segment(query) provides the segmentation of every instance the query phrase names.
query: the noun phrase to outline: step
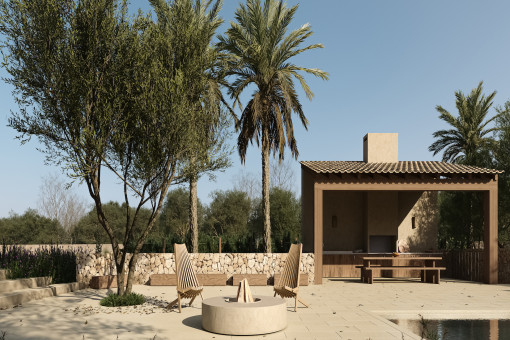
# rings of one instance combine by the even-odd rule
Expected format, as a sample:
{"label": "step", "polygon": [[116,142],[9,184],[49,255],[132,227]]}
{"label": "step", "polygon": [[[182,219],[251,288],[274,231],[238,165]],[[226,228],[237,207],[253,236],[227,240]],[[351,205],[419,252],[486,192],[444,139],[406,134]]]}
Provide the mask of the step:
{"label": "step", "polygon": [[69,283],[53,284],[48,286],[53,290],[53,295],[57,296],[60,295],[88,288],[87,284],[83,282],[71,282],[73,283]]}
{"label": "step", "polygon": [[47,286],[51,283],[51,277],[37,277],[33,278],[27,278],[11,280],[4,280],[0,281],[0,293],[6,293],[14,291],[23,290],[23,289],[40,287]]}
{"label": "step", "polygon": [[87,288],[87,284],[83,283],[73,282],[69,283],[55,284],[44,287],[27,288],[25,289],[2,293],[0,293],[0,310],[13,307],[34,300],[42,299],[43,298],[56,296],[76,291]]}
{"label": "step", "polygon": [[35,288],[29,288],[0,294],[0,310],[8,308],[25,303],[30,301],[54,296],[53,291],[50,287],[39,287]]}
{"label": "step", "polygon": [[7,274],[7,270],[5,269],[0,269],[0,281],[5,280],[6,280],[7,275],[5,274]]}

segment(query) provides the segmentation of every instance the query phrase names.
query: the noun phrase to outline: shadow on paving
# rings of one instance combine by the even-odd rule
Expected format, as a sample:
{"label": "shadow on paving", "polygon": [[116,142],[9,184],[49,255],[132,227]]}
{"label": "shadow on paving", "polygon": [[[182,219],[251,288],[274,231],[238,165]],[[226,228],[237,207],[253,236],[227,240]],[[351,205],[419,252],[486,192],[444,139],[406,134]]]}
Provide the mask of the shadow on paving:
{"label": "shadow on paving", "polygon": [[[93,339],[119,340],[130,339],[165,339],[157,335],[158,330],[141,322],[134,322],[132,318],[123,320],[107,318],[101,313],[89,315],[76,314],[71,312],[65,311],[60,307],[39,304],[37,305],[27,305],[0,311],[0,338],[5,340],[24,339],[78,339],[82,340]],[[73,298],[66,298],[71,304],[74,300]],[[4,331],[6,336],[1,337]],[[69,304],[67,308],[73,308]]]}
{"label": "shadow on paving", "polygon": [[[63,302],[68,303],[76,303],[81,302],[87,300],[93,300],[98,301],[102,299],[106,296],[106,294],[102,294],[98,292],[89,290],[85,290],[81,291],[78,291],[64,295],[62,295],[54,296],[53,299],[58,299]],[[72,296],[70,295],[68,294],[72,294]]]}

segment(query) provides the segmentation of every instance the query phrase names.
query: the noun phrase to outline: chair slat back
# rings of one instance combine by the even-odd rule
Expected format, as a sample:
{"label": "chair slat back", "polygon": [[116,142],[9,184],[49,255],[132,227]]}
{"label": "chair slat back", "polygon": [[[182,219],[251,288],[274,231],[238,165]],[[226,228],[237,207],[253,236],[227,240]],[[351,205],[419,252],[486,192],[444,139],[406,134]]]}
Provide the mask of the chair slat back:
{"label": "chair slat back", "polygon": [[189,254],[187,251],[185,244],[174,244],[174,250],[176,266],[177,286],[178,289],[185,289],[191,287],[200,287],[197,278],[192,266]]}
{"label": "chair slat back", "polygon": [[282,274],[278,283],[278,286],[287,286],[291,288],[295,288],[299,287],[300,263],[301,256],[302,250],[302,243],[298,244],[292,244],[285,262]]}

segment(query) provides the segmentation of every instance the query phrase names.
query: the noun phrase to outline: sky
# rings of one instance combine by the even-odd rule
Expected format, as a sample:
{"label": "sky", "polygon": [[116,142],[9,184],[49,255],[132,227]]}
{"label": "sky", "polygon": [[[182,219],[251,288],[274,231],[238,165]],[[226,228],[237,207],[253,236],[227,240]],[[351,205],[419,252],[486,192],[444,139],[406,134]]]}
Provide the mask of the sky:
{"label": "sky", "polygon": [[[331,0],[301,1],[287,0],[287,6],[300,5],[289,29],[295,29],[308,22],[315,33],[306,43],[323,43],[325,48],[307,51],[291,60],[296,65],[321,69],[329,73],[329,80],[325,81],[309,76],[304,76],[315,95],[311,102],[305,97],[303,91],[299,93],[304,112],[310,123],[306,131],[295,116],[295,134],[300,155],[296,161],[287,152],[286,157],[294,174],[294,191],[300,195],[300,160],[362,160],[362,138],[367,133],[391,132],[399,134],[399,160],[441,160],[440,155],[433,156],[427,149],[433,142],[432,132],[448,127],[439,119],[435,106],[440,105],[452,113],[456,113],[454,92],[458,90],[468,93],[483,80],[485,94],[497,91],[494,106],[502,106],[510,97],[510,20],[510,1],[438,0],[417,1],[401,0]],[[35,139],[22,146],[16,138],[16,132],[7,126],[9,116],[18,109],[12,95],[12,88],[1,81],[0,89],[0,218],[14,213],[21,214],[29,208],[37,208],[42,177],[57,173],[65,181],[70,182],[56,166],[45,165],[43,154],[37,149],[42,147]],[[257,144],[249,147],[245,164],[241,164],[237,150],[231,154],[232,167],[216,175],[216,180],[212,181],[206,176],[198,182],[198,197],[208,205],[213,191],[233,189],[233,180],[245,173],[261,178],[261,151]],[[114,176],[105,176],[102,192],[104,200],[122,201],[122,190]],[[225,32],[240,2],[236,0],[225,0],[220,15],[226,21],[218,30],[219,35]],[[88,204],[92,202],[85,185],[76,183],[70,188]],[[133,13],[139,8],[145,11],[151,9],[147,1],[132,1],[129,9]],[[244,104],[250,97],[251,91],[243,97]],[[234,149],[235,136],[230,142]],[[2,68],[0,76],[7,76]]]}

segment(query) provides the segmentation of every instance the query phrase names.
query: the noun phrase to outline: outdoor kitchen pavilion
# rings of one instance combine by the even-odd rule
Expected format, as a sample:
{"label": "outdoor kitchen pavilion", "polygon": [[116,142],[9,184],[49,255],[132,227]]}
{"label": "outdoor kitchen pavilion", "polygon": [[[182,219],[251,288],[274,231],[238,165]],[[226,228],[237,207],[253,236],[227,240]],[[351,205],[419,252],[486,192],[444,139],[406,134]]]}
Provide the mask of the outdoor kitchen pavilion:
{"label": "outdoor kitchen pavilion", "polygon": [[[315,257],[315,283],[320,284],[324,275],[323,266],[323,258],[334,251],[353,257],[363,253],[378,253],[396,251],[399,243],[404,243],[410,252],[436,251],[437,220],[429,219],[426,233],[417,233],[416,229],[425,228],[415,225],[416,221],[413,215],[422,208],[422,216],[424,203],[433,198],[433,193],[440,191],[482,191],[484,195],[484,282],[492,284],[498,283],[498,223],[497,219],[498,175],[502,171],[450,163],[431,161],[398,161],[398,133],[369,133],[363,138],[364,161],[301,161],[302,185],[302,235],[304,252],[313,252]],[[420,242],[408,242],[425,238]]]}

